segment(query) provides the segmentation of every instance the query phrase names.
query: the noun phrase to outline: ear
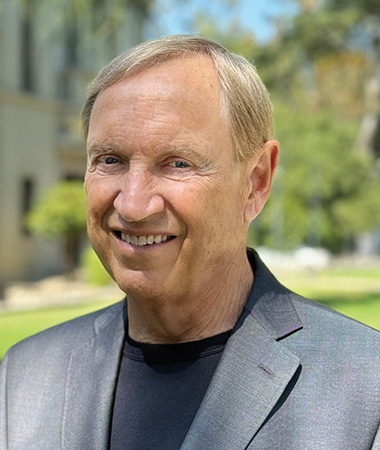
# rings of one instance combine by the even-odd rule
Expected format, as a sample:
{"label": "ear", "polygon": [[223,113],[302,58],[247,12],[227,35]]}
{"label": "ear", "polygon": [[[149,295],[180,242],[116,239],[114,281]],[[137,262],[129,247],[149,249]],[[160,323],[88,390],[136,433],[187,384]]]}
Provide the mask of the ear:
{"label": "ear", "polygon": [[252,165],[250,175],[250,190],[245,208],[245,219],[249,222],[253,220],[262,210],[269,196],[274,173],[277,166],[279,151],[279,145],[277,141],[272,140],[266,142],[257,155],[252,160]]}

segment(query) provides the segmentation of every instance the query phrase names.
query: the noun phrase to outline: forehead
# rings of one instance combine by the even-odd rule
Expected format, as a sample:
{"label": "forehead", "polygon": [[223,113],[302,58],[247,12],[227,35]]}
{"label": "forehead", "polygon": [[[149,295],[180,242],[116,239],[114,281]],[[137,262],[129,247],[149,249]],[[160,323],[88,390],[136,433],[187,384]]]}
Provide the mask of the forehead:
{"label": "forehead", "polygon": [[172,86],[172,93],[174,93],[182,88],[187,90],[189,96],[193,96],[200,95],[210,97],[216,95],[218,98],[220,94],[220,83],[214,63],[211,58],[206,55],[198,55],[193,53],[161,62],[144,69],[134,69],[131,74],[122,79],[122,81],[141,90],[145,88],[150,84],[159,90],[161,85]]}
{"label": "forehead", "polygon": [[207,130],[211,133],[218,134],[224,139],[230,140],[230,134],[226,119],[222,113],[220,88],[220,84],[214,64],[209,57],[202,55],[192,55],[164,62],[132,75],[107,88],[99,94],[94,105],[90,120],[89,137],[89,142],[102,131],[118,128],[120,130],[129,128],[129,133],[133,127],[140,130],[144,123],[154,123],[158,126],[161,120],[163,127],[182,126],[195,130]]}
{"label": "forehead", "polygon": [[94,105],[94,110],[105,95],[109,97],[114,93],[119,94],[122,88],[131,98],[136,97],[170,99],[175,100],[177,96],[182,101],[198,103],[202,100],[208,103],[210,107],[214,105],[220,106],[220,85],[216,70],[213,61],[208,56],[202,55],[189,55],[189,56],[168,60],[137,72],[134,70],[133,74],[126,77],[114,84],[99,93]]}

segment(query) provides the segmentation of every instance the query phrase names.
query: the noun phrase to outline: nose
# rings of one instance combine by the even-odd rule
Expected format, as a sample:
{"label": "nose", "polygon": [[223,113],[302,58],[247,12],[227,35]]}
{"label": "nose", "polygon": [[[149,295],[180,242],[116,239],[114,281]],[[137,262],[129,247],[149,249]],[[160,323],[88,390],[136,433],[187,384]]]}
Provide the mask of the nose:
{"label": "nose", "polygon": [[142,170],[129,170],[122,178],[118,193],[114,200],[114,207],[125,221],[130,222],[136,222],[143,221],[154,215],[161,213],[164,209],[164,200],[158,189],[158,183],[154,179],[152,175]]}

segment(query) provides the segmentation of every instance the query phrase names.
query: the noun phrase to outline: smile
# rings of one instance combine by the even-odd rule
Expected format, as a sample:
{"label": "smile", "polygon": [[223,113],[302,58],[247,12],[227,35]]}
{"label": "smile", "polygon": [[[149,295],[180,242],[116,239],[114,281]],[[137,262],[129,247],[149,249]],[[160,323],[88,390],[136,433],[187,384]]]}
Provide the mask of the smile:
{"label": "smile", "polygon": [[159,244],[170,240],[175,238],[175,236],[167,235],[154,235],[140,236],[130,235],[119,231],[118,235],[121,240],[129,244],[137,246],[143,246],[155,244]]}

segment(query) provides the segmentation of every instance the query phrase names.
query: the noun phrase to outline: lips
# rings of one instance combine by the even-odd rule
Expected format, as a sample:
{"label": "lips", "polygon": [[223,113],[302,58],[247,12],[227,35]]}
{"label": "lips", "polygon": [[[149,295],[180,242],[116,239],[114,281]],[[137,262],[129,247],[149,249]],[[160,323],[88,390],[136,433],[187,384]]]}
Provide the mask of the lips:
{"label": "lips", "polygon": [[155,244],[159,244],[171,240],[176,236],[168,235],[162,235],[164,234],[156,235],[146,235],[138,236],[121,232],[117,232],[118,237],[123,241],[129,244],[136,246],[143,246]]}

